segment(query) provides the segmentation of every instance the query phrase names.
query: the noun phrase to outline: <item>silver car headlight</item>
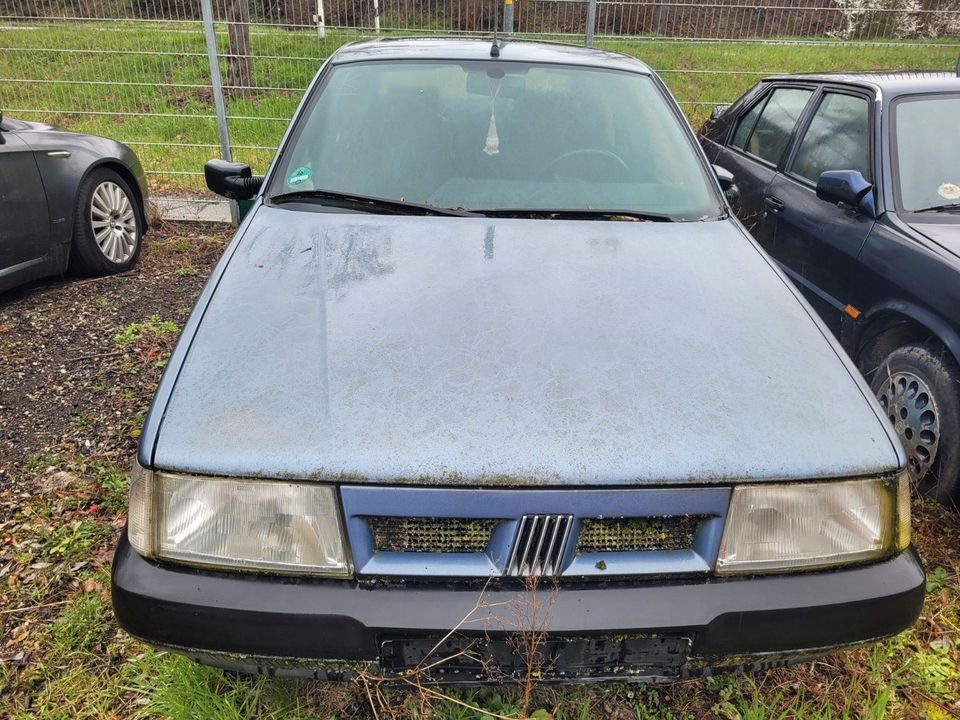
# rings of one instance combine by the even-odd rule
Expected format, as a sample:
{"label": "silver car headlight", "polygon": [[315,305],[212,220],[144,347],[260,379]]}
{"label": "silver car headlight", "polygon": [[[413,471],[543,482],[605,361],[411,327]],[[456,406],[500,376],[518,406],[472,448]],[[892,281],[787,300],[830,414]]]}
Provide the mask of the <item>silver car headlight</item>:
{"label": "silver car headlight", "polygon": [[910,544],[910,514],[908,477],[905,472],[896,478],[878,478],[808,483],[742,485],[734,488],[719,551],[716,573],[724,575],[778,572],[831,567],[879,559],[905,549]]}
{"label": "silver car headlight", "polygon": [[192,476],[147,470],[136,464],[131,474],[128,538],[135,550],[143,556],[214,568],[342,577],[351,576],[352,570],[344,539],[336,490],[329,486],[273,480],[248,480]]}

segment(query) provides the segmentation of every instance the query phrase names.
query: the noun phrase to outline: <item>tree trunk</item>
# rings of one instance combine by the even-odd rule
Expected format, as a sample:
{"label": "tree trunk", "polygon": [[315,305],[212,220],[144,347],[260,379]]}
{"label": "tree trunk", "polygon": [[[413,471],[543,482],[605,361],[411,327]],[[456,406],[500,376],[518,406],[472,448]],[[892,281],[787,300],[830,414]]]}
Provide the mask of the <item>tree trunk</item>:
{"label": "tree trunk", "polygon": [[229,94],[239,94],[251,86],[250,27],[250,13],[249,0],[227,0],[227,12],[229,49],[227,83]]}

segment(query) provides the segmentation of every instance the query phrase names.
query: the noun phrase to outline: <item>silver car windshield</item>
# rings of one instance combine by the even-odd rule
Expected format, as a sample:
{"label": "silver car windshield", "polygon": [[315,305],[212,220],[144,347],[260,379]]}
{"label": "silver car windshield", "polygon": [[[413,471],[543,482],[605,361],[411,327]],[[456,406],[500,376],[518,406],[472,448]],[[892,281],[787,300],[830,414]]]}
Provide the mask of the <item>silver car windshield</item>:
{"label": "silver car windshield", "polygon": [[723,215],[723,205],[678,118],[654,80],[643,74],[578,67],[494,61],[476,62],[380,62],[353,63],[332,68],[301,116],[277,165],[268,195],[320,190],[473,211],[514,209],[564,211],[614,210],[665,215],[676,220],[699,220]]}
{"label": "silver car windshield", "polygon": [[958,126],[960,115],[960,93],[939,94],[904,98],[894,103],[895,153],[895,186],[899,209],[905,212],[914,212],[932,209],[960,207],[960,132]]}

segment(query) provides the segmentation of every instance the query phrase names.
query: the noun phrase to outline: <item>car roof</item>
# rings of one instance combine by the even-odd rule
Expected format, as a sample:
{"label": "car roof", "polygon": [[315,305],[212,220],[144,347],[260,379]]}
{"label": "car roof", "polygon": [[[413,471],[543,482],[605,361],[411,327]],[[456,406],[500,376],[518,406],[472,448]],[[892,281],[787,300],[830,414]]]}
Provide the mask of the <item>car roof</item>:
{"label": "car roof", "polygon": [[[338,64],[371,60],[452,60],[457,61],[490,60],[493,37],[487,39],[475,38],[385,38],[360,41],[342,46],[331,58],[331,63]],[[635,58],[624,54],[572,45],[514,40],[507,41],[500,37],[500,49],[499,60],[549,64],[564,64],[623,70],[647,74],[653,74],[648,65]]]}
{"label": "car roof", "polygon": [[953,72],[919,71],[906,71],[888,72],[869,72],[802,74],[766,76],[763,81],[788,80],[802,80],[864,86],[880,90],[885,97],[890,98],[901,95],[931,92],[960,91],[960,78]]}

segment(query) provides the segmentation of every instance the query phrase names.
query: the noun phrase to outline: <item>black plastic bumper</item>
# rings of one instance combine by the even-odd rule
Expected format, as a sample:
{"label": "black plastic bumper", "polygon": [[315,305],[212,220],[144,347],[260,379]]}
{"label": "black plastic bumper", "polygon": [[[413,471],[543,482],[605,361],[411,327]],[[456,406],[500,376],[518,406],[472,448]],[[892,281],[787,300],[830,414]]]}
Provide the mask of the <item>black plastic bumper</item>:
{"label": "black plastic bumper", "polygon": [[[149,643],[181,650],[205,662],[241,670],[270,671],[292,664],[304,668],[345,668],[364,663],[382,664],[388,643],[399,640],[440,637],[469,617],[464,633],[481,633],[487,638],[515,633],[531,601],[528,592],[512,589],[481,589],[454,584],[363,586],[353,582],[217,573],[147,561],[132,550],[124,534],[113,564],[113,606],[121,627]],[[894,634],[914,624],[924,598],[924,574],[913,549],[878,564],[833,571],[731,579],[658,580],[632,584],[587,584],[540,590],[541,621],[552,638],[648,637],[689,639],[689,648],[672,668],[647,672],[646,676],[678,677],[725,665],[744,666],[819,655],[825,650]],[[475,610],[482,592],[484,608]]]}

